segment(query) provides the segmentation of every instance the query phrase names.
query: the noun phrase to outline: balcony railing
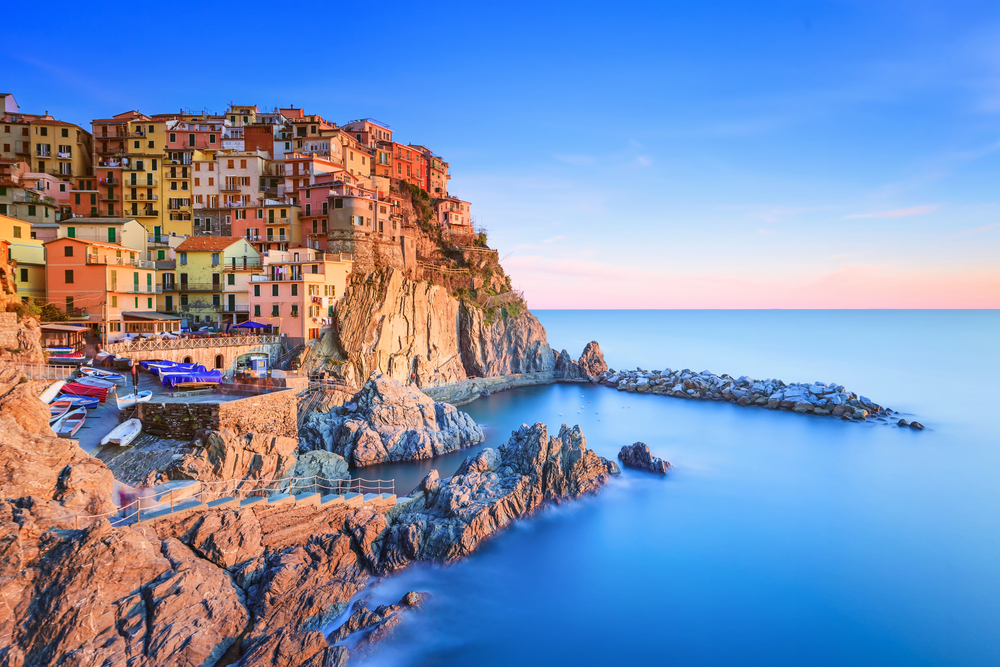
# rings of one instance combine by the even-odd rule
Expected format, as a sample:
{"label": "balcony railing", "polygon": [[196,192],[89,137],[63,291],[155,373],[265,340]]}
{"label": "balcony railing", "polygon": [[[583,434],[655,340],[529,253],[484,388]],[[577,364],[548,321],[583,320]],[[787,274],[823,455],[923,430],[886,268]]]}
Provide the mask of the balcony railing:
{"label": "balcony railing", "polygon": [[122,293],[147,294],[162,294],[162,289],[160,285],[144,285],[136,283],[118,283],[113,280],[110,291]]}
{"label": "balcony railing", "polygon": [[303,280],[303,275],[325,275],[321,273],[314,274],[308,273],[310,274],[299,274],[275,276],[269,275],[251,275],[250,278],[251,282],[299,282]]}
{"label": "balcony railing", "polygon": [[210,283],[201,283],[181,282],[179,283],[175,283],[176,287],[171,288],[181,292],[219,292],[223,291],[223,284],[214,282]]}
{"label": "balcony railing", "polygon": [[72,159],[72,153],[70,152],[57,152],[57,157],[63,159]]}
{"label": "balcony railing", "polygon": [[135,211],[127,212],[126,215],[137,217],[159,217],[159,212],[154,209],[142,209]]}
{"label": "balcony railing", "polygon": [[126,180],[123,185],[133,187],[154,187],[158,185],[158,179],[146,177],[148,178],[139,178]]}
{"label": "balcony railing", "polygon": [[146,269],[155,269],[155,264],[151,261],[121,257],[111,257],[106,255],[88,254],[86,258],[86,264],[91,265],[128,266]]}
{"label": "balcony railing", "polygon": [[249,305],[231,304],[224,304],[222,308],[222,312],[227,313],[249,313]]}
{"label": "balcony railing", "polygon": [[148,195],[144,193],[138,193],[134,196],[129,193],[124,196],[127,201],[158,201],[158,195],[156,194]]}
{"label": "balcony railing", "polygon": [[97,179],[101,185],[120,185],[120,179],[111,177],[112,178],[103,178]]}

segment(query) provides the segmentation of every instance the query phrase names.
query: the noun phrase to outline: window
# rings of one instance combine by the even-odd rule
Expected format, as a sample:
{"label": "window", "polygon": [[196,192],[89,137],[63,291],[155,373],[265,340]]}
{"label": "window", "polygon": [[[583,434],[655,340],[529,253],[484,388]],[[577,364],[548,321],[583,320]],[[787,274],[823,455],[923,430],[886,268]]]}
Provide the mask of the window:
{"label": "window", "polygon": [[81,203],[81,195],[78,193],[74,195],[74,201],[76,205],[80,205]]}
{"label": "window", "polygon": [[261,293],[260,289],[260,285],[254,285],[254,296],[256,297],[260,297]]}
{"label": "window", "polygon": [[235,160],[231,159],[229,160],[228,161],[228,168],[230,169],[234,169]]}
{"label": "window", "polygon": [[215,265],[219,264],[219,253],[212,253],[211,257],[211,261],[213,265]]}
{"label": "window", "polygon": [[173,143],[176,142],[176,133],[169,133],[169,142]]}
{"label": "window", "polygon": [[200,187],[200,178],[196,178],[198,177],[194,178],[194,186],[198,187],[199,185]]}
{"label": "window", "polygon": [[134,143],[134,147],[135,149],[139,149],[140,147],[140,142],[139,140],[135,140]]}
{"label": "window", "polygon": [[311,204],[307,203],[305,206],[305,215],[310,217],[311,213]]}
{"label": "window", "polygon": [[215,360],[215,368],[220,369],[224,368],[224,360],[223,355],[219,354],[221,355],[216,355]]}
{"label": "window", "polygon": [[277,284],[273,284],[272,287],[272,296],[279,296],[279,285]]}
{"label": "window", "polygon": [[111,307],[116,307],[118,306],[118,302],[117,295],[112,295],[111,300]]}
{"label": "window", "polygon": [[150,133],[154,133],[155,127],[154,125],[149,125],[148,128],[148,132]]}
{"label": "window", "polygon": [[40,135],[43,136],[47,136],[47,128],[45,127],[41,127],[40,130]]}
{"label": "window", "polygon": [[323,215],[327,215],[328,211],[328,202],[323,202],[322,205],[322,213]]}
{"label": "window", "polygon": [[277,304],[273,304],[272,307],[272,311],[271,316],[274,317],[278,317],[279,315],[279,305]]}
{"label": "window", "polygon": [[343,208],[344,203],[343,199],[335,199],[334,204],[334,208],[337,209]]}
{"label": "window", "polygon": [[298,296],[298,284],[296,283],[292,283],[291,286],[291,296]]}
{"label": "window", "polygon": [[296,304],[292,304],[291,307],[291,311],[290,313],[292,317],[298,317],[298,305]]}
{"label": "window", "polygon": [[151,140],[147,142],[148,144],[148,148],[152,149],[155,148],[155,142]]}
{"label": "window", "polygon": [[260,317],[261,315],[261,309],[260,305],[254,305],[254,317]]}
{"label": "window", "polygon": [[209,137],[209,143],[213,144],[216,143],[216,135],[214,134],[210,134]]}
{"label": "window", "polygon": [[147,308],[151,309],[153,308],[152,297],[147,297]]}
{"label": "window", "polygon": [[65,270],[65,283],[70,284],[74,283],[74,270]]}
{"label": "window", "polygon": [[280,209],[280,218],[287,218],[287,214],[286,209]]}
{"label": "window", "polygon": [[20,268],[20,281],[23,282],[28,282],[29,278],[28,277],[28,269],[24,268]]}
{"label": "window", "polygon": [[67,257],[73,257],[74,255],[74,249],[72,245],[68,245],[64,246],[64,256]]}
{"label": "window", "polygon": [[230,273],[228,274],[227,275],[227,284],[230,285],[235,285],[235,274],[231,273]]}
{"label": "window", "polygon": [[29,205],[28,208],[28,215],[31,216],[35,216],[36,214],[36,206],[34,205]]}
{"label": "window", "polygon": [[69,313],[74,310],[74,296],[68,296],[65,298],[66,308],[66,312]]}
{"label": "window", "polygon": [[245,159],[241,159],[240,164],[241,162],[240,167],[242,169],[246,169],[247,167],[247,162]]}
{"label": "window", "polygon": [[185,252],[181,252],[180,255],[180,263],[181,265],[185,265],[188,263],[187,259],[187,253]]}
{"label": "window", "polygon": [[318,274],[318,265],[311,265],[311,272],[314,274]]}
{"label": "window", "polygon": [[13,226],[13,237],[16,238],[21,238],[21,227],[19,226]]}

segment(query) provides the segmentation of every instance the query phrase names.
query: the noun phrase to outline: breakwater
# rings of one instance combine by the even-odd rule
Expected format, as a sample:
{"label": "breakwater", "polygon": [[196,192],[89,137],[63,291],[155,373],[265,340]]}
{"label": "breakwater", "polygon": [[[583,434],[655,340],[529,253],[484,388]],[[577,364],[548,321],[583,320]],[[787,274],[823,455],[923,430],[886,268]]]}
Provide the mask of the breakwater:
{"label": "breakwater", "polygon": [[668,369],[647,371],[642,369],[623,371],[610,369],[592,378],[597,383],[626,392],[655,394],[681,398],[732,402],[742,406],[752,406],[791,411],[798,413],[837,417],[847,420],[889,420],[894,411],[878,404],[835,383],[788,383],[775,379],[757,380],[747,376],[733,377],[727,374],[717,375],[708,371],[694,372],[688,369],[678,370]]}

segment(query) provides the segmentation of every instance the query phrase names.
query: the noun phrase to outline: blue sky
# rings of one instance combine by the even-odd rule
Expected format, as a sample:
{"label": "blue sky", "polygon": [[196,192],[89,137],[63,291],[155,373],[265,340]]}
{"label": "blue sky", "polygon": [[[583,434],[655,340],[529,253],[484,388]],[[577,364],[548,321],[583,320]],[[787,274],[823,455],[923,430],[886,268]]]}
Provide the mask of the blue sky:
{"label": "blue sky", "polygon": [[[1000,307],[1000,4],[914,1],[906,2],[643,3],[330,5],[106,3],[14,9],[0,62],[4,92],[13,92],[23,108],[78,122],[134,108],[150,113],[202,107],[221,112],[229,101],[267,106],[296,104],[338,122],[370,116],[389,123],[401,140],[428,145],[452,163],[451,193],[467,199],[532,307]],[[150,40],[128,39],[147,30]]]}

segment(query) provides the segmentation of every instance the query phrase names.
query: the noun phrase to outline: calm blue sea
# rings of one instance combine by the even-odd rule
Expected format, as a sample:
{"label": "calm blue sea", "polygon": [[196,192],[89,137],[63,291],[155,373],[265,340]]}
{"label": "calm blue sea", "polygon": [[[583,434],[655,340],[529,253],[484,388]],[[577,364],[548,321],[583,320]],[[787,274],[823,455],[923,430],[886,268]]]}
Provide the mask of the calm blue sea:
{"label": "calm blue sea", "polygon": [[[598,339],[612,368],[682,368],[787,380],[837,382],[926,424],[925,432],[711,403],[621,393],[605,387],[562,385],[504,392],[463,407],[488,429],[488,445],[500,444],[520,423],[580,424],[592,449],[612,459],[622,445],[641,440],[676,466],[666,479],[628,470],[598,496],[545,511],[506,530],[461,564],[412,568],[379,584],[373,591],[377,601],[397,600],[406,590],[428,591],[434,596],[421,613],[412,615],[369,665],[588,665],[592,664],[765,665],[999,665],[1000,654],[1000,313],[991,311],[539,311],[551,344],[578,356],[585,342]],[[449,475],[469,451],[427,463],[383,468],[405,485],[434,466]]]}

